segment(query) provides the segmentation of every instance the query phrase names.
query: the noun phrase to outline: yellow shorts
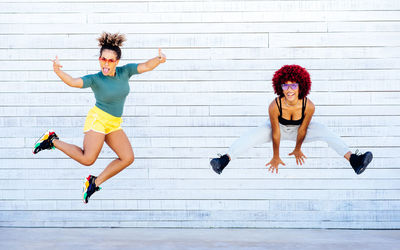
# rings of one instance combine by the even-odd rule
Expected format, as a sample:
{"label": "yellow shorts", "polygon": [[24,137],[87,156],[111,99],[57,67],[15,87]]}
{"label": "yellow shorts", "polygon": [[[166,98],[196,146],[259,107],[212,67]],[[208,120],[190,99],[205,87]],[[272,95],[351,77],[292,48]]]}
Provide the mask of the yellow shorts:
{"label": "yellow shorts", "polygon": [[108,134],[115,131],[122,129],[121,126],[122,121],[123,121],[121,117],[116,117],[102,110],[95,106],[88,112],[85,123],[83,131],[86,132],[92,130],[99,133]]}

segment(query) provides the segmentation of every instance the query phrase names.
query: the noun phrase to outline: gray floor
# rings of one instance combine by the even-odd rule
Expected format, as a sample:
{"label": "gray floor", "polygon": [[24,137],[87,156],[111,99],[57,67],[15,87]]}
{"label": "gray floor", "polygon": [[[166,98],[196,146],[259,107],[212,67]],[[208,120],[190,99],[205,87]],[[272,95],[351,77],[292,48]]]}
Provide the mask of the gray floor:
{"label": "gray floor", "polygon": [[394,249],[400,249],[400,230],[330,230],[280,229],[163,229],[119,228],[91,228],[87,229],[77,228],[0,228],[0,249],[55,249],[59,250],[68,249],[79,250],[102,249],[106,250],[119,249],[155,249],[159,250],[192,249],[294,249],[326,250],[335,249],[345,250],[364,249],[377,249],[381,250]]}

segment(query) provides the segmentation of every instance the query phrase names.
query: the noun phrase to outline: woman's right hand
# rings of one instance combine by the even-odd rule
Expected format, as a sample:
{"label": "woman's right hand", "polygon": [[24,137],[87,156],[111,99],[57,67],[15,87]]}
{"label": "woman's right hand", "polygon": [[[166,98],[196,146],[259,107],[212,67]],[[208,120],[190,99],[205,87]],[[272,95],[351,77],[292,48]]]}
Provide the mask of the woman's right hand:
{"label": "woman's right hand", "polygon": [[60,70],[60,68],[64,67],[60,64],[58,57],[57,55],[55,59],[56,60],[52,60],[53,62],[53,68],[54,72],[56,72]]}
{"label": "woman's right hand", "polygon": [[271,165],[270,166],[268,171],[271,171],[273,174],[275,169],[277,174],[278,172],[278,168],[279,164],[281,164],[285,166],[285,163],[281,160],[279,156],[277,157],[273,157],[270,162],[265,165],[267,166]]}

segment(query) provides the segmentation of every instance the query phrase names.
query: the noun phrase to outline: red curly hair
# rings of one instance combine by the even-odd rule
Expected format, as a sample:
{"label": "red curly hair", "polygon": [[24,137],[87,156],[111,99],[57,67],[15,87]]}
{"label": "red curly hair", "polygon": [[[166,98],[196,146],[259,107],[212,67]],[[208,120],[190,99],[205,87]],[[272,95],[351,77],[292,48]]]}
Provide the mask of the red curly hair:
{"label": "red curly hair", "polygon": [[311,87],[311,79],[308,71],[304,68],[298,65],[285,65],[275,72],[272,81],[274,92],[281,97],[285,96],[284,95],[281,85],[288,81],[295,82],[299,84],[299,99],[302,99],[308,95],[310,91]]}

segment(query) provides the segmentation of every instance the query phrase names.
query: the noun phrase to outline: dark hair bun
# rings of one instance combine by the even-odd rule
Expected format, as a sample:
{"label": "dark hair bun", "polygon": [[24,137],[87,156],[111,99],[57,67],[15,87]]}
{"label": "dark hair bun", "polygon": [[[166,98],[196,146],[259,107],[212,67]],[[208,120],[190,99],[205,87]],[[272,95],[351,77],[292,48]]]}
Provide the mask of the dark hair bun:
{"label": "dark hair bun", "polygon": [[107,32],[103,32],[99,38],[97,39],[99,42],[99,46],[101,47],[106,46],[117,47],[121,47],[124,41],[125,43],[126,39],[126,38],[124,34],[117,33],[113,34]]}

